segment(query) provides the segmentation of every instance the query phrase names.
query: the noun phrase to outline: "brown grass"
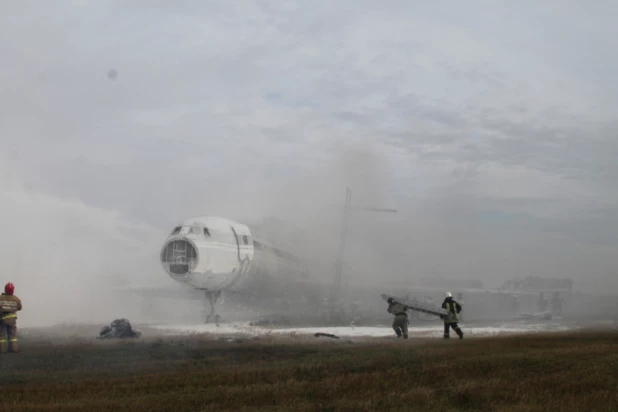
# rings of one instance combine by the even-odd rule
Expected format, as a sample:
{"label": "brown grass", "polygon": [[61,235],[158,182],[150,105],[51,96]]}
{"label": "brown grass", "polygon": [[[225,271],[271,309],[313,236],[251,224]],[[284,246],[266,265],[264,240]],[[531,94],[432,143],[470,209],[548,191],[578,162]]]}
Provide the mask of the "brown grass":
{"label": "brown grass", "polygon": [[360,343],[289,338],[285,340],[233,342],[218,342],[201,337],[156,339],[126,342],[69,342],[51,346],[42,341],[23,342],[24,350],[20,355],[5,355],[0,358],[0,411],[114,411],[243,410],[344,411],[373,410],[569,411],[618,410],[618,332],[573,333],[444,341],[423,339],[398,342],[371,340]]}

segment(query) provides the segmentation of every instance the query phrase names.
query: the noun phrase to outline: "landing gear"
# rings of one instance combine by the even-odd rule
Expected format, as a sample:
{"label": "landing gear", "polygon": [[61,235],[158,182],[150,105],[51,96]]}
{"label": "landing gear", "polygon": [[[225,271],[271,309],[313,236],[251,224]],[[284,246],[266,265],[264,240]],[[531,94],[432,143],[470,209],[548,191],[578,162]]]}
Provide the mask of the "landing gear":
{"label": "landing gear", "polygon": [[206,297],[210,306],[210,312],[206,318],[205,323],[208,323],[214,318],[216,325],[219,326],[219,322],[220,318],[219,314],[216,313],[215,307],[217,300],[221,295],[221,291],[205,291]]}

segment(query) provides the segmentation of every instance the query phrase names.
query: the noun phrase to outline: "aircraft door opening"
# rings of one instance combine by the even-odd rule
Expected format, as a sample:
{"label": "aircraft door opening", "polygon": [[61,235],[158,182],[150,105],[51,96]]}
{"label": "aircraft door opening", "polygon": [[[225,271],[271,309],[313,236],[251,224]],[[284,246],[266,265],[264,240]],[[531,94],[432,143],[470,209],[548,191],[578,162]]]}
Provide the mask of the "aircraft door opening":
{"label": "aircraft door opening", "polygon": [[234,234],[236,240],[238,251],[238,261],[253,260],[253,243],[251,238],[251,234],[248,229],[241,226],[237,227],[232,226],[231,229]]}

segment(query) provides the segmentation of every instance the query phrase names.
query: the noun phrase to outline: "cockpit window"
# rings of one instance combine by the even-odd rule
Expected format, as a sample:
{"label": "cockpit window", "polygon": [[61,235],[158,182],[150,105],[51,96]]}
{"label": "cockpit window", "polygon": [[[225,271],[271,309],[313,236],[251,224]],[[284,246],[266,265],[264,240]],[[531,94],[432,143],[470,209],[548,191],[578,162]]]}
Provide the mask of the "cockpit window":
{"label": "cockpit window", "polygon": [[209,228],[205,228],[204,226],[203,230],[205,238],[206,237],[211,237],[210,233],[208,229]]}
{"label": "cockpit window", "polygon": [[171,234],[171,235],[175,235],[179,234],[182,228],[183,227],[179,226],[175,228],[174,229]]}

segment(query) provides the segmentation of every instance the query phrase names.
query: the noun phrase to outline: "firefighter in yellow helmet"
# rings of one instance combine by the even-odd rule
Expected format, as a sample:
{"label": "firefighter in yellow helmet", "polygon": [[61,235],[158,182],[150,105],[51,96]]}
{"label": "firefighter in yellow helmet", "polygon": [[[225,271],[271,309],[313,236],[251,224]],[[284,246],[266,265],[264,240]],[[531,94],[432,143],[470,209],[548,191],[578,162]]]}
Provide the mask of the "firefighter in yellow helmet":
{"label": "firefighter in yellow helmet", "polygon": [[444,316],[440,315],[444,322],[444,339],[449,339],[449,332],[451,328],[456,332],[460,339],[463,339],[463,331],[459,328],[458,324],[459,318],[459,313],[462,308],[460,304],[452,298],[451,292],[446,292],[444,300],[441,307],[447,311],[448,315]]}
{"label": "firefighter in yellow helmet", "polygon": [[8,350],[11,352],[19,352],[17,334],[17,328],[16,324],[17,318],[16,312],[22,310],[22,304],[20,299],[14,295],[14,285],[10,282],[5,285],[5,290],[0,297],[0,353],[7,353],[7,340],[8,342]]}

